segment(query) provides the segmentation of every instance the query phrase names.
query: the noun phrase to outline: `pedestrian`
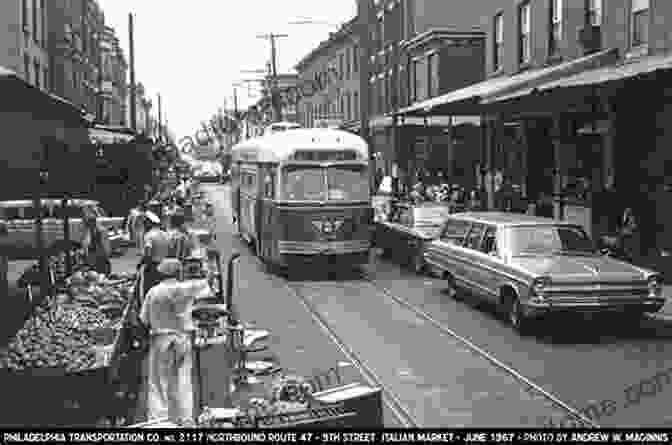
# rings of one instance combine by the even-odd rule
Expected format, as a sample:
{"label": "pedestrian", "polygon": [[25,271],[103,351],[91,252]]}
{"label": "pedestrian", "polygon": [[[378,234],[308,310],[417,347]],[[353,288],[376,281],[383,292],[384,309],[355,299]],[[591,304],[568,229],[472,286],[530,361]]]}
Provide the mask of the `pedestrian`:
{"label": "pedestrian", "polygon": [[620,243],[624,252],[627,256],[629,261],[633,262],[638,260],[641,255],[641,236],[637,219],[636,219],[634,211],[631,207],[628,207],[624,210],[621,221],[620,234],[621,241]]}
{"label": "pedestrian", "polygon": [[193,363],[193,353],[191,335],[195,328],[191,315],[191,309],[196,298],[210,297],[212,292],[205,280],[188,285],[179,281],[182,265],[177,259],[165,259],[158,266],[159,282],[148,291],[140,312],[140,319],[148,329],[150,337],[147,377],[148,381],[147,410],[147,417],[149,421],[165,418],[176,425],[185,426],[193,426],[195,421],[194,410],[192,373]]}
{"label": "pedestrian", "polygon": [[111,271],[111,265],[110,260],[111,248],[108,236],[104,228],[98,223],[95,211],[91,208],[85,208],[83,211],[84,215],[83,219],[84,231],[81,241],[84,250],[85,260],[85,264],[97,272],[108,275]]}
{"label": "pedestrian", "polygon": [[160,276],[158,272],[158,266],[164,259],[168,257],[170,250],[170,236],[161,226],[161,221],[157,215],[149,211],[145,214],[147,223],[144,244],[143,258],[137,267],[145,266],[143,278],[144,283],[143,290],[143,296],[152,287],[160,281]]}
{"label": "pedestrian", "polygon": [[172,258],[176,258],[181,261],[190,256],[191,253],[196,245],[194,238],[188,230],[186,226],[186,220],[183,212],[178,210],[171,217],[171,226],[168,232],[171,242],[170,252],[168,256]]}

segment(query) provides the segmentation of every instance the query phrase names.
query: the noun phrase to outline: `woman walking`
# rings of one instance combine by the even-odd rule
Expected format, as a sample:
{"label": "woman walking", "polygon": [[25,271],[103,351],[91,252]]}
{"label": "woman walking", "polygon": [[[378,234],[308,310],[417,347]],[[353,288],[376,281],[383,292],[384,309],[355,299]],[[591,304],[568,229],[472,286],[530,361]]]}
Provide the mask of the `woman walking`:
{"label": "woman walking", "polygon": [[84,233],[81,241],[84,251],[86,264],[98,273],[106,274],[110,274],[111,270],[110,256],[111,248],[108,236],[103,227],[98,224],[96,212],[92,209],[88,208],[84,210]]}

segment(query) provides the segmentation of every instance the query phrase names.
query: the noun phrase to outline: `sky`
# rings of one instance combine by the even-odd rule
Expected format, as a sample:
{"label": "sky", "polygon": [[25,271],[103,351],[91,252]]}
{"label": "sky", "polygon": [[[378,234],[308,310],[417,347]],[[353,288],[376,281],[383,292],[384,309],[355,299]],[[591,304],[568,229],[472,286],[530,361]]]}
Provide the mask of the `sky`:
{"label": "sky", "polygon": [[[98,0],[105,15],[106,24],[115,28],[128,61],[129,54],[128,35],[128,13],[134,13],[134,29],[136,82],[142,82],[155,106],[154,112],[156,116],[157,93],[161,93],[163,115],[177,139],[195,133],[202,121],[206,121],[226,103],[233,109],[233,84],[245,79],[259,78],[262,74],[240,72],[244,70],[262,70],[270,59],[270,43],[265,39],[258,39],[258,35],[272,32],[289,35],[277,40],[278,73],[293,72],[296,63],[336,29],[338,25],[348,21],[356,15],[356,0],[127,0]],[[250,97],[247,86],[238,87],[238,106],[242,108],[252,104],[259,96]],[[303,18],[328,24],[293,25],[288,23]]]}

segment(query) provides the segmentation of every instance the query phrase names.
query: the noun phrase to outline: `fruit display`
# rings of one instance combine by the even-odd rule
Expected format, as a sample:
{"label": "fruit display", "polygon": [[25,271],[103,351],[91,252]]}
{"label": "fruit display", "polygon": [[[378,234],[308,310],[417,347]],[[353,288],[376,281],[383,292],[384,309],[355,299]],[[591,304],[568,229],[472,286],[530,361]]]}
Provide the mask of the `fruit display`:
{"label": "fruit display", "polygon": [[89,334],[78,329],[73,324],[73,320],[78,317],[73,310],[64,309],[58,305],[47,308],[38,307],[33,317],[29,318],[10,343],[7,349],[0,353],[0,367],[14,371],[22,371],[37,368],[61,368],[68,372],[82,371],[94,367],[96,363],[96,355],[93,348],[94,342]]}
{"label": "fruit display", "polygon": [[55,296],[46,307],[38,306],[34,313],[15,336],[6,350],[0,352],[0,368],[16,371],[28,370],[36,368],[52,368],[63,369],[67,372],[78,372],[96,366],[96,354],[93,347],[100,343],[101,331],[112,331],[121,325],[121,317],[133,292],[134,274],[115,275],[107,277],[94,271],[75,273],[65,281],[65,288],[63,292]]}

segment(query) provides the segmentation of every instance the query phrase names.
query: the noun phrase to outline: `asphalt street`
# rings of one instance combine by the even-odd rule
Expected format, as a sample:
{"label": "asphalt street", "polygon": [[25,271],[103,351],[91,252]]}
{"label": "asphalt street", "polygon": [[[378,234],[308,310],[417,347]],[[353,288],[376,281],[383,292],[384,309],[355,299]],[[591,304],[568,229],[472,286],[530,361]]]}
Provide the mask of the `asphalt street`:
{"label": "asphalt street", "polygon": [[[445,335],[393,301],[373,283],[348,277],[337,280],[330,278],[287,282],[281,278],[270,274],[239,240],[231,224],[228,186],[213,186],[204,186],[214,204],[217,219],[218,243],[223,251],[239,249],[242,254],[237,273],[236,304],[242,315],[277,334],[277,346],[282,348],[281,359],[295,363],[297,368],[329,367],[344,357],[317,328],[299,302],[296,292],[306,297],[338,335],[397,397],[407,408],[419,425],[431,427],[542,426],[545,418],[560,419],[567,413],[550,402],[463,345],[455,339]],[[390,277],[390,265],[376,262],[370,271],[374,276]],[[421,295],[426,289],[414,276],[404,292]],[[403,270],[397,270],[396,280],[405,281]],[[392,425],[390,417],[388,412],[386,423]]]}

